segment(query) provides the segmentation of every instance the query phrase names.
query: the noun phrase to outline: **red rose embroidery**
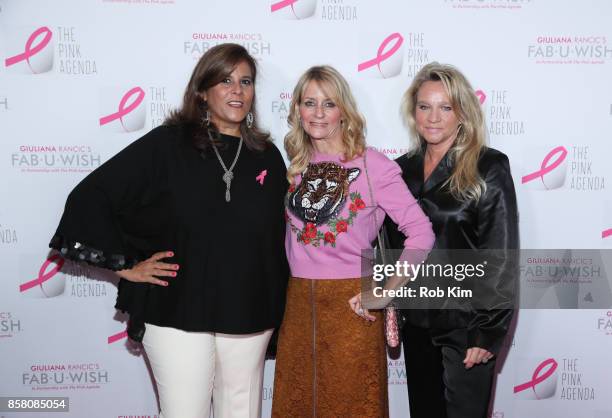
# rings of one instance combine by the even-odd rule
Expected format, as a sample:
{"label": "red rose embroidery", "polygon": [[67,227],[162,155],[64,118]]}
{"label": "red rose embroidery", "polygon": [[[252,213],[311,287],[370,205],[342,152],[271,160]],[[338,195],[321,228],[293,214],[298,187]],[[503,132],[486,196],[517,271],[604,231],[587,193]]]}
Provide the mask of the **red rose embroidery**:
{"label": "red rose embroidery", "polygon": [[331,232],[327,231],[329,232],[326,232],[324,238],[326,243],[327,242],[332,244],[335,243],[335,235]]}
{"label": "red rose embroidery", "polygon": [[348,227],[348,223],[346,221],[342,220],[340,221],[338,221],[336,225],[336,230],[338,233],[345,232],[346,232]]}
{"label": "red rose embroidery", "polygon": [[364,209],[365,207],[365,203],[362,199],[358,198],[356,199],[354,204],[355,204],[358,210]]}
{"label": "red rose embroidery", "polygon": [[289,187],[288,192],[290,193],[294,192],[296,188],[294,184],[291,184]]}
{"label": "red rose embroidery", "polygon": [[355,203],[351,203],[349,207],[349,211],[354,213],[358,211],[358,208],[356,204]]}
{"label": "red rose embroidery", "polygon": [[307,223],[305,227],[305,235],[309,238],[315,238],[317,234],[317,230],[316,226],[312,223]]}
{"label": "red rose embroidery", "polygon": [[309,244],[311,239],[307,236],[302,234],[301,239],[304,244]]}

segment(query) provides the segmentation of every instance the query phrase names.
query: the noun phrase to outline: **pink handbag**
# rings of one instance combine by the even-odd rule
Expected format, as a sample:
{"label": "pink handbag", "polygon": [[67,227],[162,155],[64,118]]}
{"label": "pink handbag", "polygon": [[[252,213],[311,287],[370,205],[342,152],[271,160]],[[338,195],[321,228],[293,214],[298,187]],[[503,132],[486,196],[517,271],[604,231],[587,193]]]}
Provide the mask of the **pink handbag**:
{"label": "pink handbag", "polygon": [[398,347],[400,343],[399,327],[398,318],[398,313],[394,307],[385,307],[384,317],[385,335],[387,344],[392,348]]}

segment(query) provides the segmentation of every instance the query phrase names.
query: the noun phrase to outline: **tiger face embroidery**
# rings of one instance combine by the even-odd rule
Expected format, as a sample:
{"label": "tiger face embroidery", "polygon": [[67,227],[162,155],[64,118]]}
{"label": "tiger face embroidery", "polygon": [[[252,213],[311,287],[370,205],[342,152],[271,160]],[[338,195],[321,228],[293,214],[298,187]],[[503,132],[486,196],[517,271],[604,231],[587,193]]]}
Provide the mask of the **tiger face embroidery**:
{"label": "tiger face embroidery", "polygon": [[312,223],[316,225],[320,225],[337,216],[344,206],[349,192],[349,186],[359,175],[361,170],[357,168],[347,169],[333,162],[310,163],[304,173],[300,185],[288,197],[287,206],[292,213],[306,223]]}

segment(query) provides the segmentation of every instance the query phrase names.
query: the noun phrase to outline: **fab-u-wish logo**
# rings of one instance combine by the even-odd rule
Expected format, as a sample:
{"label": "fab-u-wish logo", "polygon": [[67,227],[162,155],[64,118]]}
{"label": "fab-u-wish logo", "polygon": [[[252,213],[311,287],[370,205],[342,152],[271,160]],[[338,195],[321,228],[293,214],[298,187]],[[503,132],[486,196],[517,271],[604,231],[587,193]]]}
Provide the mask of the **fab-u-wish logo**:
{"label": "fab-u-wish logo", "polygon": [[[65,278],[61,271],[65,261],[59,254],[55,254],[46,258],[38,270],[36,277],[30,277],[19,285],[19,292],[26,297],[33,298],[51,298],[63,295],[65,287]],[[31,270],[25,268],[22,270]]]}
{"label": "fab-u-wish logo", "polygon": [[527,400],[539,400],[552,398],[555,394],[557,389],[558,373],[558,362],[553,358],[541,360],[524,360],[520,362],[517,371],[515,383],[513,390],[515,396],[520,399]]}
{"label": "fab-u-wish logo", "polygon": [[403,360],[394,360],[387,358],[388,376],[388,385],[397,385],[406,386],[406,374],[405,365]]}
{"label": "fab-u-wish logo", "polygon": [[[563,146],[557,146],[546,153],[540,163],[536,165],[530,160],[529,172],[522,176],[521,183],[527,187],[539,190],[548,190],[557,189],[564,186],[567,172],[567,160],[568,150]],[[527,155],[534,155],[533,152]],[[536,155],[536,158],[542,158]]]}
{"label": "fab-u-wish logo", "polygon": [[601,333],[602,331],[605,335],[609,335],[612,336],[612,311],[607,311],[606,313],[598,318],[597,319],[597,328]]}
{"label": "fab-u-wish logo", "polygon": [[11,338],[23,331],[22,326],[22,322],[14,312],[0,312],[0,339],[5,338]]}
{"label": "fab-u-wish logo", "polygon": [[309,18],[313,16],[316,10],[317,0],[273,0],[270,5],[270,9],[272,16],[284,19],[290,19],[297,20]]}
{"label": "fab-u-wish logo", "polygon": [[612,49],[609,45],[606,34],[583,34],[569,35],[565,34],[559,35],[549,35],[545,34],[535,38],[527,47],[527,57],[534,60],[536,64],[605,64],[612,59]]}
{"label": "fab-u-wish logo", "polygon": [[53,69],[54,59],[53,33],[49,27],[42,26],[34,29],[28,28],[15,30],[11,35],[7,36],[5,40],[6,50],[9,55],[4,60],[4,67],[11,72],[25,74],[39,74],[48,72]]}
{"label": "fab-u-wish logo", "polygon": [[100,111],[102,116],[99,119],[99,127],[110,132],[123,133],[135,132],[144,128],[146,117],[145,92],[139,85],[126,88],[118,88],[102,89],[100,96]]}
{"label": "fab-u-wish logo", "polygon": [[509,10],[518,10],[522,9],[524,5],[531,3],[532,0],[442,0],[445,4],[450,6],[454,9],[484,10],[494,9]]}
{"label": "fab-u-wish logo", "polygon": [[[403,48],[404,38],[400,33],[396,32],[383,37],[382,41],[377,41],[371,38],[363,42],[365,48],[363,51],[364,60],[357,65],[357,72],[367,77],[376,78],[389,78],[397,76],[401,73],[403,60]],[[379,42],[377,46],[374,45]]]}
{"label": "fab-u-wish logo", "polygon": [[96,362],[84,363],[64,364],[66,363],[33,364],[21,372],[20,380],[23,388],[27,388],[37,391],[43,390],[47,392],[52,391],[81,390],[85,390],[100,389],[111,381],[109,371],[100,364]]}

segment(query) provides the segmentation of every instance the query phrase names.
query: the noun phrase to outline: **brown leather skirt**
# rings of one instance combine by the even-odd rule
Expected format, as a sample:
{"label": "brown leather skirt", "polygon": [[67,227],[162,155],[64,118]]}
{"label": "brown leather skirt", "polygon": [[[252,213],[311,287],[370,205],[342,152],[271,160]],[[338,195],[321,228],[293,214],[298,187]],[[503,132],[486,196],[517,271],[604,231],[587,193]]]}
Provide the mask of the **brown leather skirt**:
{"label": "brown leather skirt", "polygon": [[349,307],[348,300],[360,291],[360,279],[313,280],[296,278],[290,278],[288,286],[287,305],[279,336],[275,370],[272,413],[273,418],[301,418],[306,417],[329,418],[384,418],[388,417],[387,372],[387,360],[381,311],[373,312],[378,320],[370,322],[358,317]]}

